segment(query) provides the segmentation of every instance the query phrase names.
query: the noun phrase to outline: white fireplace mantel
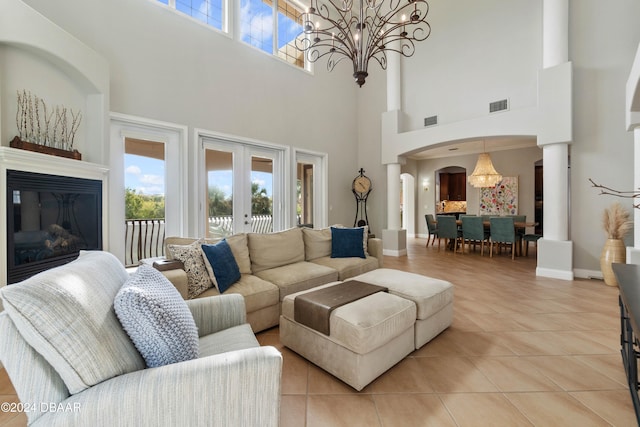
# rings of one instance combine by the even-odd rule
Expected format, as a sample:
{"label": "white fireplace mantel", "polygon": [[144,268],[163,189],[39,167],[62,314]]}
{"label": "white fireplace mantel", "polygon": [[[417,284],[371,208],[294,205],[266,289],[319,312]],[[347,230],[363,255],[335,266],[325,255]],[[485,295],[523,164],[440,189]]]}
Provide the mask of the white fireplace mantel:
{"label": "white fireplace mantel", "polygon": [[[0,228],[0,243],[5,254],[7,250],[7,189],[6,182],[7,170],[14,170],[87,179],[98,180],[102,182],[102,211],[103,219],[102,223],[103,249],[108,249],[108,200],[108,167],[98,164],[33,152],[2,146],[0,150],[0,194],[0,224],[4,224]],[[7,285],[7,256],[0,258],[0,287]]]}

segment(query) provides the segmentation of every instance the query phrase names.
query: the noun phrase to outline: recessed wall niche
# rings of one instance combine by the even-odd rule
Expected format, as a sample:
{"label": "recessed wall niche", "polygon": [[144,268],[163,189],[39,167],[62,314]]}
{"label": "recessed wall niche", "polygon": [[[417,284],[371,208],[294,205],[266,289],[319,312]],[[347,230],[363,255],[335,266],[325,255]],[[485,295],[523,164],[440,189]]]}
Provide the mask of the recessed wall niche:
{"label": "recessed wall niche", "polygon": [[[2,78],[0,85],[0,145],[9,147],[9,142],[18,132],[16,121],[17,103],[17,91],[26,90],[44,101],[49,109],[49,115],[56,105],[62,105],[75,111],[80,110],[85,118],[87,110],[87,102],[86,87],[72,79],[69,72],[48,59],[46,53],[35,50],[27,50],[14,45],[0,43],[0,74]],[[84,117],[74,140],[74,148],[84,154],[87,142],[87,127]]]}

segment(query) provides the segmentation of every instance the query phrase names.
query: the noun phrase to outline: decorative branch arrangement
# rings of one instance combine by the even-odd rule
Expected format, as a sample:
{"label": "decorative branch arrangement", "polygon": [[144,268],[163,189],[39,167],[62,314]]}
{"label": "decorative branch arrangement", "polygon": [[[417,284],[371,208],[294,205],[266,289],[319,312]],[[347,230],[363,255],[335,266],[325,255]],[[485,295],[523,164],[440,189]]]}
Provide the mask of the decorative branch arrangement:
{"label": "decorative branch arrangement", "polygon": [[18,132],[18,138],[22,141],[68,151],[74,151],[74,140],[82,119],[81,111],[76,112],[63,106],[56,106],[49,111],[44,100],[25,90],[17,91],[17,104],[16,121]]}
{"label": "decorative branch arrangement", "polygon": [[[613,189],[609,187],[595,183],[590,177],[589,180],[592,185],[592,187],[600,189],[600,195],[610,195],[623,198],[629,198],[633,199],[640,198],[640,190],[625,191],[621,191]],[[640,209],[640,202],[634,203],[633,207],[639,209]]]}

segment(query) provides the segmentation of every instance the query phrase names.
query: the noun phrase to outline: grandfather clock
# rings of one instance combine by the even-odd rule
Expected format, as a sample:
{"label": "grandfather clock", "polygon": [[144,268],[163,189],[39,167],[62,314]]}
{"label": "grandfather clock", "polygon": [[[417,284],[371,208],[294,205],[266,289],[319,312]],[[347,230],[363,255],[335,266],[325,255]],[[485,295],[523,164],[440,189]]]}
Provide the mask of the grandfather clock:
{"label": "grandfather clock", "polygon": [[356,214],[354,222],[354,226],[360,226],[369,225],[367,213],[367,200],[372,188],[371,180],[364,174],[364,170],[360,167],[359,175],[355,177],[352,183],[352,191],[356,200]]}

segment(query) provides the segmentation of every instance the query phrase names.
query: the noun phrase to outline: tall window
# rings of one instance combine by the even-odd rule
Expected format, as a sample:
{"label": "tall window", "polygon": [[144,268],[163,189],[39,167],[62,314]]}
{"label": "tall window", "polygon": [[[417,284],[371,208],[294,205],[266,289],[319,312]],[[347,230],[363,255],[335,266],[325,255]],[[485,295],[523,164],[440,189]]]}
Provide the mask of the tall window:
{"label": "tall window", "polygon": [[205,184],[205,212],[206,235],[210,237],[223,236],[243,232],[266,233],[283,229],[284,225],[283,210],[281,209],[284,180],[283,167],[284,151],[278,148],[264,147],[203,137]]}
{"label": "tall window", "polygon": [[139,260],[143,258],[162,255],[163,242],[165,227],[165,144],[161,142],[150,141],[131,138],[125,138],[125,220],[126,224],[125,245],[126,249],[125,260],[127,265],[136,265]]}
{"label": "tall window", "polygon": [[226,1],[224,0],[157,0],[162,3],[215,28],[226,31],[226,28],[223,28],[225,7]]}
{"label": "tall window", "polygon": [[[286,0],[240,0],[241,10],[240,20],[241,24],[241,40],[266,52],[271,53],[290,63],[304,68],[304,55],[295,48],[295,40],[302,30],[301,20],[299,18],[302,12],[301,8]],[[273,12],[277,4],[277,14]],[[277,16],[277,20],[274,22],[273,16]]]}
{"label": "tall window", "polygon": [[305,68],[304,55],[295,48],[295,39],[302,31],[302,23],[300,17],[304,8],[292,0],[158,0],[159,2],[215,28],[227,32],[229,31],[226,22],[233,21],[231,8],[227,6],[233,2],[238,2],[240,18],[234,21],[239,23],[239,28],[235,30],[234,37],[265,52],[276,56],[289,63],[301,68]]}

